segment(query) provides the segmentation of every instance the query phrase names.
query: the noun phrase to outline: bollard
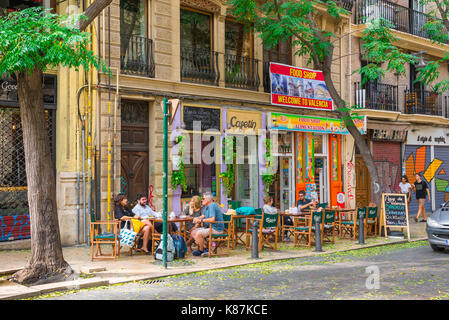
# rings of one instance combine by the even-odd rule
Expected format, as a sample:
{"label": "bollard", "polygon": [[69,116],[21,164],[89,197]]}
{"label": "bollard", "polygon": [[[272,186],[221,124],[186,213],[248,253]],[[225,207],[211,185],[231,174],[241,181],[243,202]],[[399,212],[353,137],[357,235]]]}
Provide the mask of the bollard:
{"label": "bollard", "polygon": [[252,227],[252,239],[251,258],[254,259],[259,259],[259,246],[258,233],[259,221],[255,219],[253,224]]}
{"label": "bollard", "polygon": [[359,225],[359,243],[357,244],[363,245],[365,244],[364,233],[364,214],[360,214]]}
{"label": "bollard", "polygon": [[315,248],[314,252],[322,252],[321,237],[321,231],[320,226],[319,217],[315,217]]}

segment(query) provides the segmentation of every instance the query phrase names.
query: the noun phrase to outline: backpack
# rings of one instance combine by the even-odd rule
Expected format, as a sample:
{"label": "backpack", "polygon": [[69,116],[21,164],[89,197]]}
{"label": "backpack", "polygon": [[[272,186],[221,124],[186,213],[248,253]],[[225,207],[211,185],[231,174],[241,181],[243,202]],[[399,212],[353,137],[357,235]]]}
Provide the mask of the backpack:
{"label": "backpack", "polygon": [[[168,234],[167,233],[168,238],[167,239],[167,262],[170,262],[174,260],[175,250],[175,249],[172,237]],[[154,258],[157,260],[163,260],[163,235],[161,235],[161,239],[156,250],[155,249]]]}
{"label": "backpack", "polygon": [[184,258],[185,255],[187,251],[187,246],[185,241],[183,237],[175,234],[172,236],[175,249],[175,259],[178,258]]}
{"label": "backpack", "polygon": [[252,207],[240,207],[236,209],[237,214],[242,215],[254,215],[255,213],[255,209]]}

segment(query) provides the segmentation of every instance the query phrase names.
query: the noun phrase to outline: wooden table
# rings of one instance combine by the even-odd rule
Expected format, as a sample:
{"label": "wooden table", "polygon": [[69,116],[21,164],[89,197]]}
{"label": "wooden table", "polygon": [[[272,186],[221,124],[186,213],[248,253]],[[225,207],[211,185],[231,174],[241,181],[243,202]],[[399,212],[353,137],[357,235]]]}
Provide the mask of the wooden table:
{"label": "wooden table", "polygon": [[[238,215],[232,214],[231,217],[231,233],[232,249],[234,249],[236,245],[240,243],[241,244],[245,246],[246,246],[246,240],[245,242],[238,236],[236,222],[240,219],[246,219],[251,218],[249,219],[254,219],[254,215]],[[248,221],[245,222],[248,223]]]}
{"label": "wooden table", "polygon": [[[184,228],[180,227],[178,231],[179,234],[182,235],[186,242],[187,242],[187,223],[192,221],[194,217],[186,216],[188,217],[183,217],[167,218],[167,223],[174,223],[178,222],[183,225]],[[147,220],[150,220],[153,224],[153,236],[156,232],[154,226],[154,222],[158,222],[163,223],[163,219],[161,218],[151,218]],[[185,229],[182,231],[180,230]]]}
{"label": "wooden table", "polygon": [[284,238],[283,239],[284,233],[285,231],[293,233],[294,229],[294,225],[286,225],[285,226],[283,217],[287,217],[286,216],[293,218],[292,219],[298,218],[299,219],[304,219],[305,221],[305,217],[311,214],[312,211],[310,211],[306,210],[308,211],[303,211],[299,213],[294,214],[288,213],[279,213],[279,214],[281,221],[281,226],[280,231],[281,233],[280,238],[282,242]]}

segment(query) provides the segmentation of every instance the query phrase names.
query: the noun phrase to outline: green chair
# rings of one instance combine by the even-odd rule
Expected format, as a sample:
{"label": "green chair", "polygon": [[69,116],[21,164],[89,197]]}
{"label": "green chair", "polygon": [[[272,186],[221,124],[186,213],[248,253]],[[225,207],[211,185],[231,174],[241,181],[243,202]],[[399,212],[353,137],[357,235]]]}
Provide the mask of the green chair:
{"label": "green chair", "polygon": [[317,207],[324,209],[326,209],[328,205],[328,203],[321,203],[317,205],[319,206]]}
{"label": "green chair", "polygon": [[254,209],[255,213],[255,215],[253,216],[248,216],[250,217],[246,218],[245,229],[245,237],[246,235],[245,245],[246,249],[249,249],[251,245],[250,241],[249,241],[252,235],[252,226],[254,222],[255,219],[260,220],[262,219],[263,215],[263,209],[261,208],[257,208],[259,209]]}
{"label": "green chair", "polygon": [[[223,221],[217,222],[212,222],[210,223],[208,243],[208,253],[209,257],[218,255],[218,249],[224,242],[227,246],[226,256],[227,254],[228,256],[230,251],[231,231],[230,223],[231,219],[231,215],[227,215],[223,214]],[[212,226],[219,223],[224,224],[224,229],[222,233],[218,234],[212,234]],[[216,245],[213,250],[212,246],[213,241]]]}
{"label": "green chair", "polygon": [[294,221],[294,246],[298,245],[301,246],[301,240],[305,240],[305,246],[310,248],[312,243],[312,237],[315,237],[315,222],[317,218],[319,222],[322,226],[324,211],[313,211],[311,215],[306,216],[306,221],[305,225],[300,225],[301,221],[295,218]]}
{"label": "green chair", "polygon": [[368,207],[368,211],[366,219],[366,224],[365,226],[367,231],[367,235],[374,235],[375,238],[377,236],[378,224],[378,210],[377,206],[375,207]]}
{"label": "green chair", "polygon": [[[259,251],[264,249],[265,247],[277,250],[278,231],[279,221],[279,213],[274,214],[264,213],[263,212],[261,220],[261,227],[259,227]],[[274,246],[270,243],[270,239],[274,239]]]}
{"label": "green chair", "polygon": [[326,210],[324,214],[324,222],[322,225],[322,238],[323,242],[327,242],[334,243],[335,241],[335,232],[334,234],[335,226],[335,221],[336,211],[334,210]]}
{"label": "green chair", "polygon": [[[340,222],[339,233],[339,237],[341,238],[345,236],[345,235],[349,235],[354,241],[359,228],[360,227],[358,227],[360,219],[361,214],[363,214],[364,218],[365,221],[366,219],[366,211],[367,211],[366,207],[361,207],[363,208],[357,208],[357,214],[353,216],[353,220],[343,221]],[[365,232],[365,236],[366,234],[366,227],[364,228]]]}
{"label": "green chair", "polygon": [[[119,257],[120,245],[119,235],[120,231],[120,220],[102,221],[96,221],[94,213],[90,213],[90,231],[91,253],[91,262],[95,259],[113,259],[115,260]],[[112,245],[112,254],[106,255],[101,252],[101,245]],[[95,252],[93,251],[95,246]]]}

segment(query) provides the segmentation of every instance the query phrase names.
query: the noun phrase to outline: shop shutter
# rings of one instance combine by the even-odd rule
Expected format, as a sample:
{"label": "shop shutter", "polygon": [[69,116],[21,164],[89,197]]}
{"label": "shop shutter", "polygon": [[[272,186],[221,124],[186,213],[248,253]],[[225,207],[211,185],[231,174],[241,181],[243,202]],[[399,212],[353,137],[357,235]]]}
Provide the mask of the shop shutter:
{"label": "shop shutter", "polygon": [[[431,146],[410,145],[406,145],[405,150],[404,158],[405,168],[406,174],[408,178],[410,183],[414,183],[415,179],[414,174],[419,172],[422,176],[431,163]],[[409,213],[410,215],[415,216],[418,210],[418,205],[415,192],[412,192],[411,203],[410,202]],[[426,200],[425,204],[426,214],[430,213],[432,209],[431,203]],[[431,193],[431,181],[426,181],[426,179],[422,179],[427,182]]]}
{"label": "shop shutter", "polygon": [[434,178],[435,178],[435,209],[439,208],[441,203],[449,200],[449,147],[445,146],[434,146],[434,159],[438,159],[442,162],[436,170]]}
{"label": "shop shutter", "polygon": [[374,162],[376,166],[381,186],[382,193],[395,193],[399,192],[399,184],[401,177],[401,144],[397,142],[373,141],[373,154]]}

